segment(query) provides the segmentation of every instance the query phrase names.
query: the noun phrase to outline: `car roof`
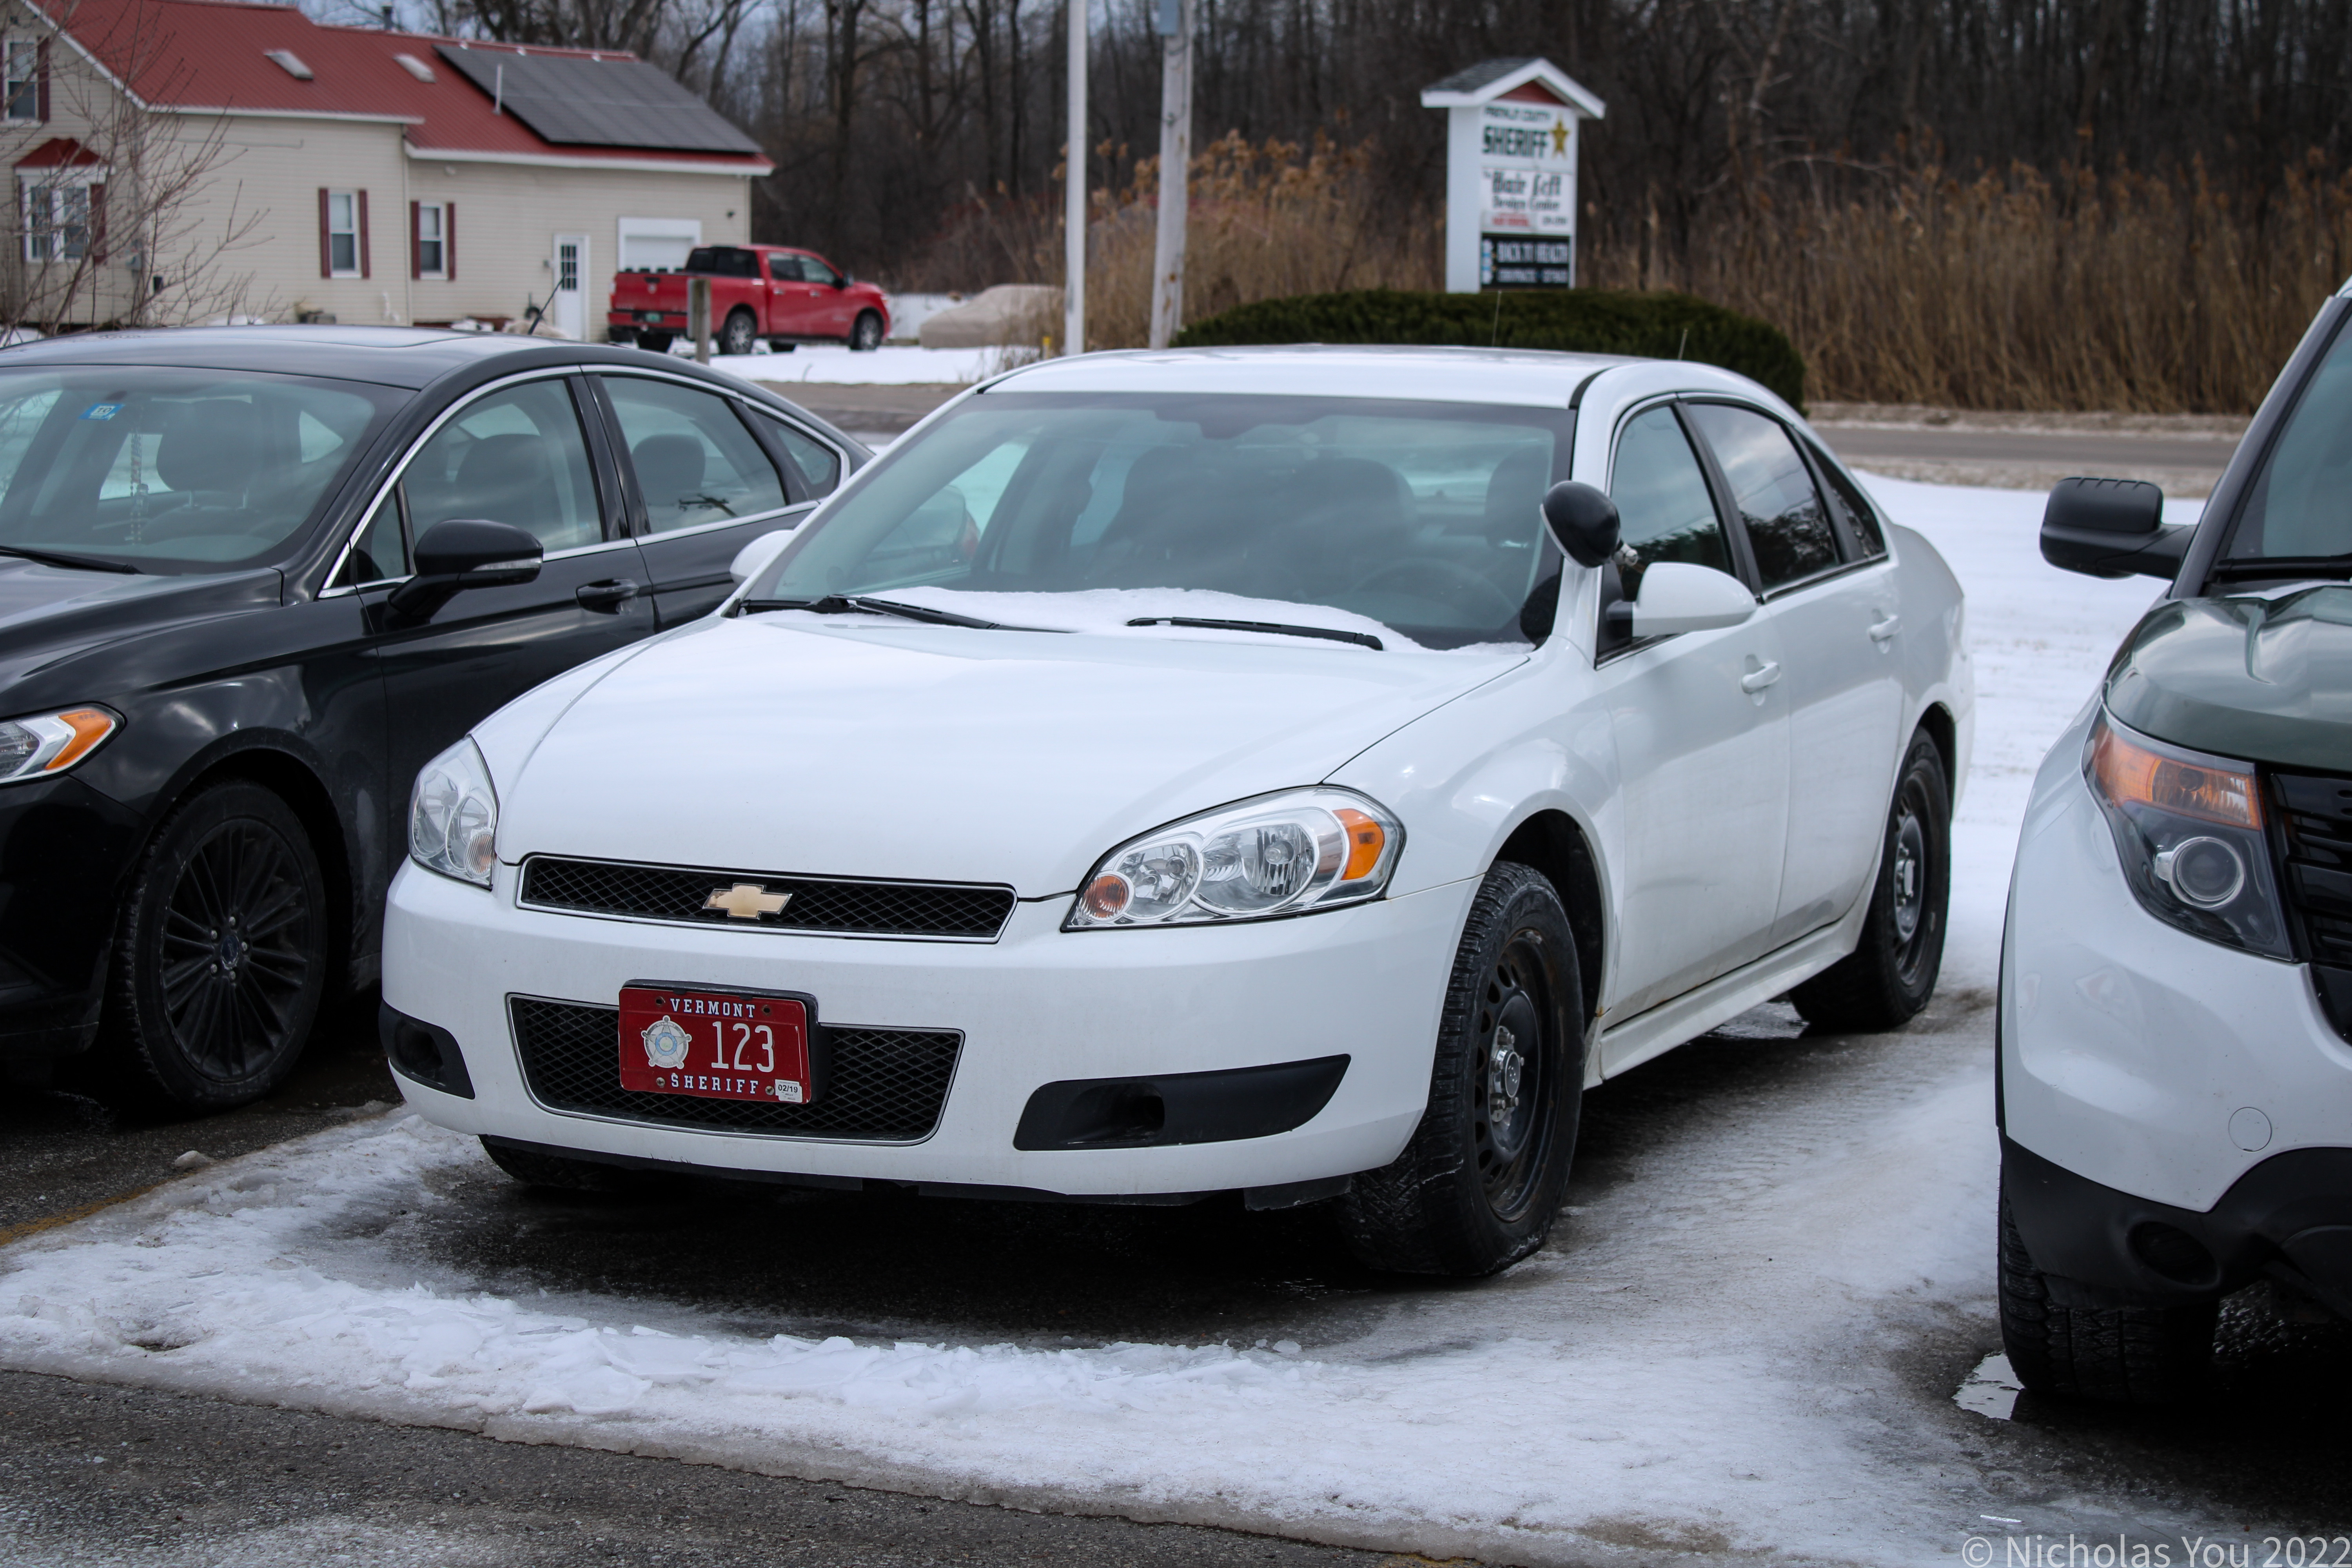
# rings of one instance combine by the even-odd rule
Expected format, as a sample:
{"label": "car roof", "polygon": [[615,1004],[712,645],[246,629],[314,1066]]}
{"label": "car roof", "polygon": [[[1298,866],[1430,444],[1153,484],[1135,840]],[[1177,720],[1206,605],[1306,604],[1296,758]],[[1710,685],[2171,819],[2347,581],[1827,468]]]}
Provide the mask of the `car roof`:
{"label": "car roof", "polygon": [[985,391],[1217,393],[1342,396],[1418,401],[1568,405],[1580,385],[1602,370],[1640,362],[1626,357],[1520,349],[1303,345],[1102,353],[1042,362],[991,382]]}
{"label": "car roof", "polygon": [[620,352],[543,337],[394,326],[331,325],[255,325],[141,329],[68,334],[0,350],[0,370],[68,364],[163,365],[313,374],[420,389],[450,372],[505,357],[571,350],[570,358],[602,361]]}

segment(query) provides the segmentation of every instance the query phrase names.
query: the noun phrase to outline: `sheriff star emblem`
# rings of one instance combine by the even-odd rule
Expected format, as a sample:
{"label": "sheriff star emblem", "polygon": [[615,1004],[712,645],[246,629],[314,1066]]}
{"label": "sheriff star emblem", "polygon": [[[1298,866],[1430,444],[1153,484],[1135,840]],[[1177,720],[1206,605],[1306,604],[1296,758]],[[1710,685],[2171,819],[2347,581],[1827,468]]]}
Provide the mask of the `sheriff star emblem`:
{"label": "sheriff star emblem", "polygon": [[730,887],[714,889],[709,896],[703,907],[707,910],[723,911],[730,920],[756,921],[764,915],[780,913],[789,902],[793,895],[789,893],[771,894],[761,884],[738,882]]}

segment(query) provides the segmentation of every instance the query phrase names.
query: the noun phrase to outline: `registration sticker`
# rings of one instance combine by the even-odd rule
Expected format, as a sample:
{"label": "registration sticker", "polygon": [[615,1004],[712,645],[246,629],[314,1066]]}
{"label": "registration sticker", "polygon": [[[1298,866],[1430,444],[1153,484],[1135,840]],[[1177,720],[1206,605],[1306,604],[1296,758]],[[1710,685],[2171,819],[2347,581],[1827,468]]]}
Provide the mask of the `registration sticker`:
{"label": "registration sticker", "polygon": [[814,1100],[815,1088],[810,1047],[809,1008],[799,997],[635,984],[621,989],[617,1065],[622,1087],[635,1091],[798,1105]]}
{"label": "registration sticker", "polygon": [[110,420],[124,405],[118,403],[101,403],[91,405],[80,417],[85,420]]}

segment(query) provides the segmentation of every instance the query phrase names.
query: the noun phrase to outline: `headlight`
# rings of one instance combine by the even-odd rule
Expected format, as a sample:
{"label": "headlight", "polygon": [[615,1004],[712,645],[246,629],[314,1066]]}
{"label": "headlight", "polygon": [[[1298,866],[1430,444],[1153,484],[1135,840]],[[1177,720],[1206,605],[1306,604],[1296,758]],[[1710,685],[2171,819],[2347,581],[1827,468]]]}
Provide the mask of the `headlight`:
{"label": "headlight", "polygon": [[1119,846],[1099,860],[1082,886],[1063,929],[1073,930],[1213,922],[1296,914],[1367,900],[1384,890],[1402,845],[1402,827],[1390,812],[1367,797],[1337,788],[1318,787],[1266,795],[1189,817]]}
{"label": "headlight", "polygon": [[421,771],[413,792],[409,821],[410,855],[427,869],[488,888],[495,858],[498,802],[489,773],[478,750],[468,736],[436,758]]}
{"label": "headlight", "polygon": [[106,710],[86,707],[0,722],[0,783],[14,782],[61,773],[91,752],[118,728],[121,721]]}
{"label": "headlight", "polygon": [[2110,826],[2127,880],[2142,905],[2159,919],[2201,937],[2285,961],[2294,957],[2264,835],[2261,794],[2253,765],[2181,750],[2123,730],[2103,713],[2093,728],[2084,757],[2084,771]]}

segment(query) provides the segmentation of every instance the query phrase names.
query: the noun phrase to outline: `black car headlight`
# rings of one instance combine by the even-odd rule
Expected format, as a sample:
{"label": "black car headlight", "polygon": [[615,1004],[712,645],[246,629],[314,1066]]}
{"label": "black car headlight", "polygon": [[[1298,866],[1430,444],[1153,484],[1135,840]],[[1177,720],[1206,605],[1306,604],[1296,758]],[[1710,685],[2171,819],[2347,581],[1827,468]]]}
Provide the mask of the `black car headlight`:
{"label": "black car headlight", "polygon": [[83,707],[0,721],[0,784],[54,775],[69,769],[100,746],[120,727],[120,721],[109,710],[93,707]]}
{"label": "black car headlight", "polygon": [[2288,962],[2294,955],[2263,828],[2263,805],[2254,765],[2182,750],[2126,730],[2102,713],[2093,728],[2084,754],[2084,770],[2111,828],[2126,879],[2144,908],[2158,918],[2202,938]]}

